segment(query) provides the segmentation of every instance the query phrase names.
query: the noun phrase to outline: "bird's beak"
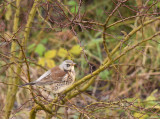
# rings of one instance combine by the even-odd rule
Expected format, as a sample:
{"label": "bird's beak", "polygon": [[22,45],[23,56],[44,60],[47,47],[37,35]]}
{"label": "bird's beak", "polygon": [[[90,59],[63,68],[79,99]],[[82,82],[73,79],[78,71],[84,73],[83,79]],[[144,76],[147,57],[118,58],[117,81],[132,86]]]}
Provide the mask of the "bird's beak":
{"label": "bird's beak", "polygon": [[77,63],[72,63],[73,66],[77,65],[75,64]]}

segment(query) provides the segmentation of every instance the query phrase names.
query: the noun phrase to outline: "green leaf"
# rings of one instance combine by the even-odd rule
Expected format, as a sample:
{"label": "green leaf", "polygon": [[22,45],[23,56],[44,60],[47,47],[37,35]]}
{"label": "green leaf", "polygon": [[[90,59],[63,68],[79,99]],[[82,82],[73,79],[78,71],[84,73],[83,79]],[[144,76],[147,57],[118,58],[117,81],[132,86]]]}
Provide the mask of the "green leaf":
{"label": "green leaf", "polygon": [[45,38],[42,40],[41,41],[42,44],[46,44],[48,42],[48,38]]}
{"label": "green leaf", "polygon": [[28,46],[28,51],[29,53],[33,51],[34,49],[33,48],[35,47],[35,43],[32,44]]}
{"label": "green leaf", "polygon": [[109,77],[110,72],[107,70],[104,71],[99,74],[100,78],[105,79],[108,77]]}
{"label": "green leaf", "polygon": [[158,2],[157,5],[158,8],[160,8],[160,2]]}
{"label": "green leaf", "polygon": [[148,4],[148,5],[152,5],[153,3],[153,1],[149,1]]}
{"label": "green leaf", "polygon": [[77,3],[76,2],[72,0],[73,1],[69,1],[68,4],[68,5],[75,6]]}
{"label": "green leaf", "polygon": [[42,56],[46,49],[43,44],[40,44],[36,47],[35,52],[40,56]]}
{"label": "green leaf", "polygon": [[78,11],[78,6],[74,7],[72,7],[71,10],[72,13],[77,13]]}
{"label": "green leaf", "polygon": [[44,55],[44,57],[50,59],[55,57],[56,55],[56,50],[51,50],[47,51]]}
{"label": "green leaf", "polygon": [[69,1],[68,4],[69,6],[73,6],[71,8],[71,12],[73,13],[77,13],[78,11],[78,6],[76,2],[72,0],[73,1]]}

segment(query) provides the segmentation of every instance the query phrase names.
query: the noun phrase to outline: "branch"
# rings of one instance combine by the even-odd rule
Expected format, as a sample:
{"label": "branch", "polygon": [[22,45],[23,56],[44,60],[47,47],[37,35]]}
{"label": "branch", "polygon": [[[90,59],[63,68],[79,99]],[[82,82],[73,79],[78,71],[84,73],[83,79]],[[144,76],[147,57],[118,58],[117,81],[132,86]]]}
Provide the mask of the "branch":
{"label": "branch", "polygon": [[[16,85],[20,84],[19,83],[19,81],[18,77],[16,78],[10,78],[8,82],[8,83],[12,83],[14,85],[9,85],[8,87],[6,99],[5,112],[5,118],[8,119],[9,119],[11,112],[12,109],[15,101],[17,90],[18,89]],[[19,21],[20,9],[20,1],[22,0],[16,0],[16,6],[17,8],[15,12],[14,21],[13,32],[15,32],[15,34],[18,30]],[[17,56],[16,55],[14,51],[16,50],[16,44],[13,40],[11,47],[11,51],[13,54],[13,56]],[[13,65],[9,71],[10,73],[10,74],[14,76],[14,71],[12,70],[11,69],[14,69]],[[16,62],[14,57],[13,57],[9,60],[12,62]],[[21,74],[19,73],[17,72],[17,74]]]}
{"label": "branch", "polygon": [[[140,25],[132,30],[123,40],[123,42],[124,42],[128,41],[131,36],[132,36],[143,27],[145,27],[145,26],[150,24],[158,20],[160,20],[160,17],[156,17],[155,19],[149,20],[143,23],[143,25]],[[121,44],[121,42],[118,44],[117,45],[113,50],[112,49],[111,56],[115,54],[116,51],[120,48]],[[105,60],[105,64],[108,60],[108,59],[107,57]]]}

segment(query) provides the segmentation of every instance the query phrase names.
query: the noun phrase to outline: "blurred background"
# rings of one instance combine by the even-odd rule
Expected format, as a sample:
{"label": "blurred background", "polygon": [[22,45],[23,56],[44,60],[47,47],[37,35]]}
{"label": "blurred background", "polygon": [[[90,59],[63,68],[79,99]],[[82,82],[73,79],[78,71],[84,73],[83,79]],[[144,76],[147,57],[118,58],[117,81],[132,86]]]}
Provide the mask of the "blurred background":
{"label": "blurred background", "polygon": [[[36,113],[36,119],[42,119],[46,118],[59,119],[117,119],[123,118],[130,119],[156,119],[160,118],[160,38],[159,34],[160,28],[160,4],[159,0],[4,0],[0,2],[0,103],[0,118],[23,119],[34,118],[31,114],[36,104],[29,88],[18,88],[18,85],[26,83],[30,81],[34,81],[46,71],[51,68],[59,64],[66,59],[70,59],[77,63],[76,69],[76,81],[83,80],[85,76],[90,76],[85,82],[80,84],[70,91],[70,94],[65,94],[69,97],[65,103],[56,102],[59,106],[53,115],[48,116],[48,113],[42,109]],[[44,105],[51,103],[55,96],[47,92],[36,87],[31,90],[35,93],[36,99]],[[87,86],[78,93],[74,95],[74,91],[78,90],[83,86]],[[114,62],[110,62],[111,59],[107,59],[110,54],[111,57]],[[91,78],[95,71],[99,72]],[[105,69],[99,70],[103,65]],[[105,67],[105,66],[109,62],[111,63]],[[112,53],[117,46],[118,48]]]}

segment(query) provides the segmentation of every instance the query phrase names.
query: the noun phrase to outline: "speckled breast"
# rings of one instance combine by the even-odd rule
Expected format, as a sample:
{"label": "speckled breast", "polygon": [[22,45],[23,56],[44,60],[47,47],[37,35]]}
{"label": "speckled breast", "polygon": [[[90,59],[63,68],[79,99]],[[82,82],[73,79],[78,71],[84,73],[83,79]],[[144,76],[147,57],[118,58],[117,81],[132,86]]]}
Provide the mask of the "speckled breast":
{"label": "speckled breast", "polygon": [[58,83],[53,84],[52,87],[53,93],[60,93],[66,89],[71,85],[72,85],[74,81],[73,77],[71,77],[69,76],[67,81],[63,81]]}

